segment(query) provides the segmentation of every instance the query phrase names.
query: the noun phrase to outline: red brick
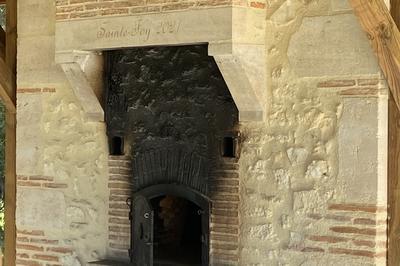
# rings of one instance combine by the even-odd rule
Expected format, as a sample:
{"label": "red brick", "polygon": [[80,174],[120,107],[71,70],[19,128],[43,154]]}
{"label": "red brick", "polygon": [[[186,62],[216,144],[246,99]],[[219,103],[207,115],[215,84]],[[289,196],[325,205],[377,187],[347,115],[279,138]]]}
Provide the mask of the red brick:
{"label": "red brick", "polygon": [[43,87],[42,92],[48,92],[52,93],[56,92],[56,89],[54,88],[44,88]]}
{"label": "red brick", "polygon": [[211,218],[211,222],[215,224],[222,225],[228,225],[230,226],[239,225],[239,220],[236,216],[236,218],[231,217],[221,216],[212,215]]}
{"label": "red brick", "polygon": [[109,223],[127,225],[125,224],[130,224],[130,220],[128,218],[124,219],[118,218],[110,218],[109,221]]}
{"label": "red brick", "polygon": [[29,258],[29,254],[25,253],[18,253],[17,252],[16,257],[24,259],[25,257],[25,259],[28,258]]}
{"label": "red brick", "polygon": [[34,245],[26,244],[18,244],[16,245],[17,249],[27,250],[38,251],[42,251],[44,250],[43,247]]}
{"label": "red brick", "polygon": [[320,214],[310,213],[312,214],[307,214],[308,217],[312,219],[319,220],[323,218],[324,217]]}
{"label": "red brick", "polygon": [[236,243],[231,244],[221,243],[212,243],[212,247],[213,249],[228,250],[238,250],[238,244]]}
{"label": "red brick", "polygon": [[132,196],[132,192],[131,190],[121,189],[111,189],[110,191],[110,195],[116,195],[123,196],[121,195],[128,196]]}
{"label": "red brick", "polygon": [[120,217],[129,217],[129,211],[127,210],[111,210],[107,213],[111,216]]}
{"label": "red brick", "polygon": [[210,235],[210,239],[213,240],[217,241],[228,242],[237,243],[238,241],[238,236],[231,235],[217,234],[213,234],[213,233]]}
{"label": "red brick", "polygon": [[162,11],[182,10],[187,9],[188,9],[194,6],[194,2],[182,2],[184,3],[171,4],[163,6],[162,7]]}
{"label": "red brick", "polygon": [[18,88],[17,91],[17,93],[37,93],[41,92],[41,88]]}
{"label": "red brick", "polygon": [[88,10],[101,9],[112,8],[113,4],[112,2],[107,2],[103,3],[95,3],[87,4],[85,5],[85,9]]}
{"label": "red brick", "polygon": [[234,235],[238,234],[238,228],[233,227],[229,226],[213,225],[211,225],[211,231],[214,233],[232,234],[234,234]]}
{"label": "red brick", "polygon": [[213,208],[211,211],[212,215],[222,216],[227,217],[238,217],[238,214],[239,216],[237,209],[236,211],[234,210],[217,209],[215,209]]}
{"label": "red brick", "polygon": [[109,203],[109,208],[112,209],[120,209],[124,210],[125,209],[129,209],[129,206],[125,203],[111,203],[110,205]]}
{"label": "red brick", "polygon": [[313,241],[322,242],[332,243],[347,242],[349,240],[348,238],[332,236],[326,236],[310,235],[312,236],[308,236],[308,239]]}
{"label": "red brick", "polygon": [[109,226],[109,232],[120,233],[118,232],[125,233],[130,233],[130,227],[114,226]]}
{"label": "red brick", "polygon": [[73,249],[64,247],[49,247],[45,250],[52,252],[64,254],[72,253],[73,251]]}
{"label": "red brick", "polygon": [[111,202],[115,202],[124,203],[126,204],[126,201],[128,197],[126,196],[110,195],[109,197],[109,201]]}
{"label": "red brick", "polygon": [[28,181],[17,181],[17,186],[23,186],[36,187],[40,187],[41,185],[42,184],[38,182]]}
{"label": "red brick", "polygon": [[125,250],[129,249],[129,244],[121,244],[111,243],[108,245],[112,248],[117,249],[121,249]]}
{"label": "red brick", "polygon": [[53,181],[54,178],[49,176],[29,176],[29,180],[34,181]]}
{"label": "red brick", "polygon": [[120,188],[121,189],[129,189],[131,186],[131,184],[127,183],[122,183],[112,182],[108,184],[108,188],[112,188],[116,189]]}
{"label": "red brick", "polygon": [[30,241],[32,243],[46,244],[51,245],[56,245],[60,242],[57,240],[41,239],[32,238]]}
{"label": "red brick", "polygon": [[351,221],[351,217],[339,215],[327,214],[324,218],[331,220],[340,221]]}
{"label": "red brick", "polygon": [[352,241],[354,245],[359,246],[363,246],[372,248],[376,246],[375,242],[374,241],[362,240],[354,240]]}
{"label": "red brick", "polygon": [[37,262],[38,261],[26,260],[20,259],[16,259],[16,264],[17,266],[21,265],[26,266],[42,266],[41,263]]}
{"label": "red brick", "polygon": [[129,13],[129,9],[125,8],[112,8],[114,9],[109,9],[101,10],[101,14],[102,16],[107,15],[112,15],[123,14],[127,14]]}
{"label": "red brick", "polygon": [[17,180],[28,180],[29,177],[27,176],[21,175],[17,175]]}
{"label": "red brick", "polygon": [[376,225],[376,221],[372,219],[364,218],[357,218],[353,220],[354,225],[355,224],[362,225]]}
{"label": "red brick", "polygon": [[214,179],[210,181],[210,185],[213,186],[218,186],[216,187],[223,186],[239,186],[239,180],[233,179]]}
{"label": "red brick", "polygon": [[[227,254],[220,252],[222,251],[216,250],[212,250],[211,253],[212,256],[215,256],[217,262],[217,260],[229,261],[236,262],[240,259],[239,258],[237,254]],[[222,265],[226,265],[225,262],[224,264],[220,264]],[[226,264],[229,265],[231,264]]]}
{"label": "red brick", "polygon": [[67,184],[63,183],[45,183],[41,186],[43,187],[50,188],[60,189],[63,188],[67,188],[68,186]]}
{"label": "red brick", "polygon": [[42,260],[43,261],[47,261],[58,262],[59,260],[60,259],[56,256],[47,255],[39,254],[35,254],[31,257],[34,259]]}
{"label": "red brick", "polygon": [[68,4],[68,0],[56,0],[56,6],[67,5]]}
{"label": "red brick", "polygon": [[20,234],[34,236],[44,236],[44,231],[38,230],[17,230],[17,234]]}
{"label": "red brick", "polygon": [[239,188],[237,187],[220,186],[219,186],[217,187],[211,187],[211,189],[212,193],[219,194],[229,193],[230,194],[238,194],[239,192]]}
{"label": "red brick", "polygon": [[340,233],[351,234],[355,234],[364,235],[375,236],[376,234],[376,229],[368,228],[361,228],[346,226],[338,226],[334,227],[331,227],[330,230],[334,232]]}
{"label": "red brick", "polygon": [[84,6],[80,5],[75,5],[71,6],[59,6],[56,8],[56,12],[59,13],[66,13],[80,11],[84,11]]}
{"label": "red brick", "polygon": [[356,84],[355,80],[328,80],[330,81],[319,82],[317,86],[321,88],[336,87],[346,87],[355,86]]}
{"label": "red brick", "polygon": [[261,9],[265,9],[266,6],[265,3],[259,2],[251,2],[250,5],[250,7],[255,8]]}
{"label": "red brick", "polygon": [[358,250],[339,248],[329,248],[329,252],[335,254],[341,254],[357,256],[368,257],[373,258],[375,255],[375,253],[370,251],[362,250]]}
{"label": "red brick", "polygon": [[126,235],[111,235],[113,234],[109,235],[109,239],[111,240],[118,241],[128,241],[130,240],[130,236]]}
{"label": "red brick", "polygon": [[69,14],[56,14],[56,20],[65,20],[69,18]]}
{"label": "red brick", "polygon": [[231,210],[238,209],[239,205],[238,203],[224,202],[215,201],[214,203],[213,201],[212,207],[216,209],[229,209]]}
{"label": "red brick", "polygon": [[239,202],[239,196],[237,195],[233,195],[213,194],[215,195],[211,195],[211,197],[213,201],[230,202]]}
{"label": "red brick", "polygon": [[352,89],[348,89],[342,90],[338,93],[343,96],[356,96],[360,95],[371,96],[377,96],[379,92],[378,88],[350,88]]}
{"label": "red brick", "polygon": [[76,18],[82,18],[93,17],[97,15],[97,12],[96,11],[92,11],[90,12],[81,12],[71,13],[70,16],[71,19]]}
{"label": "red brick", "polygon": [[18,237],[16,238],[17,242],[29,242],[29,238],[27,237]]}
{"label": "red brick", "polygon": [[70,0],[70,4],[74,4],[85,3],[95,2],[98,0]]}
{"label": "red brick", "polygon": [[301,249],[301,252],[324,252],[325,250],[321,248],[317,247],[303,247],[305,248]]}

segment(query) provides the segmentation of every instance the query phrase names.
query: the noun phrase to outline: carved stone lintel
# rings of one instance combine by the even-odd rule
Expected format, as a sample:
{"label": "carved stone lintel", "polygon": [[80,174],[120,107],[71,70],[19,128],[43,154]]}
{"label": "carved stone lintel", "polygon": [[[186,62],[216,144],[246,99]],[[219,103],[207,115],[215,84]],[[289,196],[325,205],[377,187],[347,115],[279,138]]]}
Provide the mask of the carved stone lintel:
{"label": "carved stone lintel", "polygon": [[96,96],[92,87],[88,81],[84,72],[81,67],[81,63],[88,59],[88,57],[93,53],[81,51],[72,51],[68,52],[57,53],[56,58],[56,62],[60,65],[64,72],[72,88],[75,95],[81,104],[82,107],[87,116],[88,120],[94,122],[104,122],[104,112]]}
{"label": "carved stone lintel", "polygon": [[264,45],[244,45],[229,43],[209,43],[209,55],[213,56],[221,72],[239,111],[239,121],[263,121],[265,117],[265,104],[266,98],[265,94],[266,78],[265,72],[266,70],[266,61]]}

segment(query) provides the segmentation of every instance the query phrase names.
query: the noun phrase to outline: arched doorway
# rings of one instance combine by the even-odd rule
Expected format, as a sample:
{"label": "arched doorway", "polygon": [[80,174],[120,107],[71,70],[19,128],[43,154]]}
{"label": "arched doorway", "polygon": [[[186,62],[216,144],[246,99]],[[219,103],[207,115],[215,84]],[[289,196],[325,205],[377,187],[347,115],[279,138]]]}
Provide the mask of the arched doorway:
{"label": "arched doorway", "polygon": [[151,266],[208,265],[209,251],[209,216],[210,202],[208,198],[194,190],[185,186],[167,184],[169,185],[156,185],[142,190],[134,194],[132,213],[131,244],[131,259],[135,266]]}

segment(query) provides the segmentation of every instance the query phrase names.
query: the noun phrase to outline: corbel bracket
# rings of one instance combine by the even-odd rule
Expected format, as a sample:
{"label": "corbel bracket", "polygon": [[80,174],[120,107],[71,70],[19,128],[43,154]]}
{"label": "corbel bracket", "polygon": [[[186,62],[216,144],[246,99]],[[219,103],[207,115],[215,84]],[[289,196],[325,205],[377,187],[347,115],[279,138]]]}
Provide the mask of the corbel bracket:
{"label": "corbel bracket", "polygon": [[96,122],[104,122],[104,111],[97,97],[96,96],[92,87],[88,81],[86,76],[84,72],[81,67],[82,62],[88,60],[89,56],[93,55],[93,52],[79,51],[70,51],[66,52],[58,52],[56,55],[56,62],[60,65],[66,76],[71,86],[74,93],[81,105],[89,121]]}
{"label": "corbel bracket", "polygon": [[209,43],[209,56],[213,56],[221,72],[239,111],[239,122],[250,121],[257,122],[264,121],[265,115],[265,89],[266,85],[265,74],[266,69],[265,64],[266,57],[264,56],[265,50],[264,45],[248,45],[234,44],[230,42],[225,42],[221,43]]}

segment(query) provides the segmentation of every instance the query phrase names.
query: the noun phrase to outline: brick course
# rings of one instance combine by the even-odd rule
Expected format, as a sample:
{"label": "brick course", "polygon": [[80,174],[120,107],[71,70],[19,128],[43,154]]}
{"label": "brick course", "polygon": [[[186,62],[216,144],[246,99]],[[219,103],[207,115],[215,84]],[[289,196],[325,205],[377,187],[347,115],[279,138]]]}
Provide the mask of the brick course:
{"label": "brick course", "polygon": [[[386,207],[373,205],[353,203],[330,204],[327,208],[329,210],[324,214],[320,214],[312,213],[308,214],[309,218],[324,224],[325,230],[320,230],[307,236],[304,245],[312,247],[317,246],[322,249],[327,253],[338,255],[344,255],[371,258],[381,258],[382,254],[386,252],[386,221],[382,221],[382,215],[385,216],[386,211]],[[322,251],[311,248],[303,248],[302,252],[322,252]],[[339,219],[329,219],[333,217],[343,217]],[[323,231],[325,232],[319,235]]]}
{"label": "brick course", "polygon": [[66,254],[73,254],[73,247],[67,246],[62,245],[63,241],[47,237],[45,231],[41,230],[17,230],[17,255],[16,265],[31,266],[62,266],[60,257],[64,256]]}
{"label": "brick course", "polygon": [[102,0],[66,0],[64,1],[56,1],[56,18],[58,21],[65,20],[84,19],[97,17],[116,16],[134,14],[153,13],[177,11],[192,9],[208,8],[213,7],[238,6],[260,9],[266,9],[266,3],[261,1],[241,0],[106,0],[108,1]]}

